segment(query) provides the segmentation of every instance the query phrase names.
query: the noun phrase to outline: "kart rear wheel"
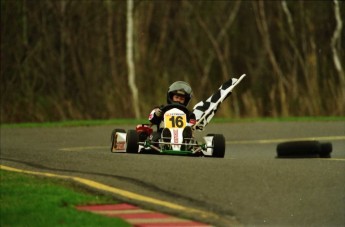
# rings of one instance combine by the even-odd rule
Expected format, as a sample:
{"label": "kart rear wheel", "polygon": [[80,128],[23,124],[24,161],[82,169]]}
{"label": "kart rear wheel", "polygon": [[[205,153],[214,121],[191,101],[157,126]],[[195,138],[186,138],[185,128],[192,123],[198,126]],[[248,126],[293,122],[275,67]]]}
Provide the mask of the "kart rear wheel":
{"label": "kart rear wheel", "polygon": [[139,146],[138,141],[139,143],[139,137],[137,132],[135,131],[137,130],[128,130],[126,140],[127,145],[126,150],[127,153],[138,153]]}
{"label": "kart rear wheel", "polygon": [[208,135],[213,136],[213,143],[212,141],[213,146],[213,150],[212,157],[219,158],[224,158],[225,152],[225,139],[223,135],[221,134],[210,134]]}
{"label": "kart rear wheel", "polygon": [[114,129],[111,134],[111,147],[110,149],[112,153],[113,151],[114,150],[116,146],[116,141],[117,143],[116,138],[116,133],[119,132],[123,133],[127,132],[123,129]]}

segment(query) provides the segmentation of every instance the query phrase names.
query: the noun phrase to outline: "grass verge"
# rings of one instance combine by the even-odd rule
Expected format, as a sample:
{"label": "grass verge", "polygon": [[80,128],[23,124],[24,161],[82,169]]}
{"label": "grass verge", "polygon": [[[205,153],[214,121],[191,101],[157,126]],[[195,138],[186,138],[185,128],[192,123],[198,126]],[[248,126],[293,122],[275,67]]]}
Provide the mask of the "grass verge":
{"label": "grass verge", "polygon": [[55,179],[48,179],[19,173],[15,173],[8,171],[0,170],[0,180],[1,184],[0,191],[0,226],[91,226],[114,226],[125,227],[132,226],[121,219],[102,216],[87,212],[77,211],[74,206],[78,205],[116,203],[110,197],[93,195],[74,187],[67,182]]}

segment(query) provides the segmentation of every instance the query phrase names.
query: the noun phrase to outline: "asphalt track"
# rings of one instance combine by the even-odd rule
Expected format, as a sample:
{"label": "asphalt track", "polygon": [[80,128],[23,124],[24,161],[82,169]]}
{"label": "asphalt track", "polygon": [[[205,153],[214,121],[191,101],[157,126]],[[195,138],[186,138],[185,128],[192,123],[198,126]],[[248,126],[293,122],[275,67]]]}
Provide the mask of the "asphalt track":
{"label": "asphalt track", "polygon": [[[45,128],[1,128],[1,168],[9,167],[19,171],[24,170],[34,174],[47,174],[51,177],[65,177],[96,191],[112,195],[121,201],[135,204],[145,208],[159,211],[208,223],[217,226],[258,226],[262,225],[273,226],[345,226],[345,122],[277,122],[209,124],[203,133],[196,134],[198,138],[207,133],[222,133],[226,137],[227,145],[225,159],[160,155],[116,154],[110,152],[110,134],[113,128],[133,129],[135,125],[116,126]],[[331,141],[333,147],[332,158],[324,159],[316,158],[276,159],[276,143],[293,140],[312,140]]]}

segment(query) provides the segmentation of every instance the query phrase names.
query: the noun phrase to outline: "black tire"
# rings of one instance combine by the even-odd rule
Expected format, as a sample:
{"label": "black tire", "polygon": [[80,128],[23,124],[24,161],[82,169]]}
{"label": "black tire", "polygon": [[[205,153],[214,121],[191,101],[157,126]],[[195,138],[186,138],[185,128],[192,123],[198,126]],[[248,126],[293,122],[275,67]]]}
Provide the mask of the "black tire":
{"label": "black tire", "polygon": [[333,145],[329,142],[322,142],[324,143],[320,143],[321,149],[319,156],[320,154],[320,158],[331,158],[332,146]]}
{"label": "black tire", "polygon": [[224,158],[225,152],[225,139],[223,135],[221,134],[208,134],[210,137],[211,135],[213,136],[213,140],[212,144],[214,148],[213,149],[212,157],[219,158]]}
{"label": "black tire", "polygon": [[126,150],[127,153],[138,153],[139,146],[138,141],[139,143],[139,137],[137,132],[135,131],[137,130],[128,130],[127,133],[126,141],[127,145]]}
{"label": "black tire", "polygon": [[318,158],[321,151],[321,146],[319,142],[317,141],[293,141],[291,142],[286,142],[278,144],[277,149],[277,157],[280,158]]}
{"label": "black tire", "polygon": [[123,129],[114,129],[111,134],[111,146],[110,151],[113,152],[113,148],[114,148],[116,140],[115,142],[115,135],[117,132],[121,132],[125,133],[126,131]]}

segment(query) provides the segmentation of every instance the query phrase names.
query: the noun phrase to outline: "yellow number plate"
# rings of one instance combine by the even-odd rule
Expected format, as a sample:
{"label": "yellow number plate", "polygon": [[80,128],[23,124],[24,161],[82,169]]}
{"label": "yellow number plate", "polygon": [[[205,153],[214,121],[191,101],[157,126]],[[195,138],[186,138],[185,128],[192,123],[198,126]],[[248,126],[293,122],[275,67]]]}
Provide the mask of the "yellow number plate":
{"label": "yellow number plate", "polygon": [[164,120],[165,128],[182,128],[186,127],[186,122],[187,122],[185,114],[181,115],[173,115],[167,114],[164,116]]}

